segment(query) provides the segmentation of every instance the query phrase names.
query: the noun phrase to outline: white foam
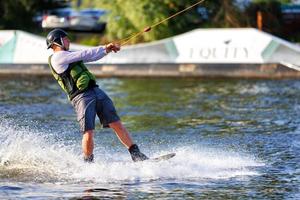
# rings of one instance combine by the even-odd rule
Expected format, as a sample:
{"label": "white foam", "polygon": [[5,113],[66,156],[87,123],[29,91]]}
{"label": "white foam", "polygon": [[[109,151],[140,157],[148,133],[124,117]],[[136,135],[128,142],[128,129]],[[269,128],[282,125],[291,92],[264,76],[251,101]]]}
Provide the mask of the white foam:
{"label": "white foam", "polygon": [[259,94],[266,94],[270,92],[270,88],[265,84],[263,82],[263,84],[247,85],[241,86],[240,90],[240,94],[250,94],[254,95]]}
{"label": "white foam", "polygon": [[[19,179],[35,181],[54,182],[60,181],[73,182],[91,181],[101,183],[125,181],[142,181],[172,179],[178,180],[197,179],[221,179],[242,176],[247,176],[260,175],[254,168],[265,165],[261,162],[257,161],[254,157],[222,150],[203,148],[199,145],[195,145],[188,147],[173,147],[173,149],[166,149],[162,152],[158,151],[150,156],[155,156],[169,152],[176,152],[176,156],[168,161],[156,162],[145,162],[133,163],[125,149],[123,153],[117,155],[117,160],[107,156],[116,152],[108,152],[108,154],[100,155],[95,154],[96,162],[93,164],[86,164],[82,160],[79,144],[64,146],[61,142],[52,140],[48,137],[46,138],[40,133],[5,125],[2,123],[0,127],[0,140],[2,143],[0,150],[0,158],[3,160],[8,160],[10,164],[4,168],[10,173],[15,170],[19,170]],[[29,174],[36,177],[28,177]]]}
{"label": "white foam", "polygon": [[202,149],[196,149],[193,147],[185,148],[183,147],[176,150],[177,155],[168,161],[156,162],[149,162],[133,163],[130,161],[120,161],[116,162],[112,161],[108,162],[103,162],[99,161],[92,165],[88,165],[78,173],[72,176],[74,179],[91,180],[99,182],[130,181],[145,181],[163,179],[174,179],[178,180],[199,179],[219,179],[230,178],[240,176],[247,176],[260,175],[252,168],[265,165],[248,156],[243,157],[233,153],[225,152],[221,152],[214,150],[209,151]]}

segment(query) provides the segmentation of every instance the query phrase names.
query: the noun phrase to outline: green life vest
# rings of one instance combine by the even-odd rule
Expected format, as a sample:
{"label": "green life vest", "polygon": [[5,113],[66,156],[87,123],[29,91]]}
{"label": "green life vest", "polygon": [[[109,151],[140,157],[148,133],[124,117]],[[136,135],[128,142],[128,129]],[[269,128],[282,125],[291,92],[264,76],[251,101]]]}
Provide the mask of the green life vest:
{"label": "green life vest", "polygon": [[52,74],[54,77],[58,82],[61,88],[67,93],[69,100],[72,100],[76,95],[96,86],[96,79],[94,75],[88,71],[88,70],[82,61],[74,62],[75,63],[70,63],[66,71],[60,74],[57,73],[54,69],[51,64],[51,60],[52,54],[48,59],[48,63],[51,70]]}

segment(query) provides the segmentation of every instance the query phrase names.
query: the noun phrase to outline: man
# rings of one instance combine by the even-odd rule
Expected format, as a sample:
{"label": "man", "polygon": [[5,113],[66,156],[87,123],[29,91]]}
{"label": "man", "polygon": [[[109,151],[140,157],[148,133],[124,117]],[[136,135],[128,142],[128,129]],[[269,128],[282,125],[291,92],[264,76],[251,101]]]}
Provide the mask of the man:
{"label": "man", "polygon": [[114,130],[119,139],[129,151],[133,161],[142,161],[149,158],[142,153],[141,153],[137,145],[133,143],[128,132],[121,122],[119,117],[116,112],[114,105],[110,98],[97,86],[95,77],[86,67],[84,63],[99,60],[112,51],[116,53],[120,50],[120,46],[113,43],[109,43],[104,47],[97,47],[79,51],[69,51],[70,42],[67,33],[60,29],[53,29],[47,36],[46,42],[47,44],[47,49],[52,48],[54,53],[49,57],[48,62],[54,77],[58,82],[62,89],[67,93],[68,97],[76,112],[80,128],[83,134],[82,141],[82,148],[84,156],[84,161],[89,162],[93,162],[94,158],[93,154],[94,142],[95,117],[98,116],[104,128],[110,127]]}

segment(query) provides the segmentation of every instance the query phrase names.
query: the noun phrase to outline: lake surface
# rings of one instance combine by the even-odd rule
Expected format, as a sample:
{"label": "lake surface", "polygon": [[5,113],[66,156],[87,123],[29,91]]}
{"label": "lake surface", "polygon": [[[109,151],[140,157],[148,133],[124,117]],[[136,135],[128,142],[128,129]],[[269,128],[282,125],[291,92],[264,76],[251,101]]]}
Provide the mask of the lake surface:
{"label": "lake surface", "polygon": [[81,135],[74,111],[55,81],[51,79],[28,79],[13,78],[0,80],[0,199],[107,199],[111,198],[126,199],[300,199],[300,80],[271,80],[161,79],[98,79],[98,83],[114,101],[119,114],[135,141],[143,152],[151,157],[171,152],[176,152],[176,156],[168,161],[133,163],[127,150],[122,146],[111,129],[102,129],[98,123],[95,138],[95,164],[87,164],[82,161],[81,146]]}

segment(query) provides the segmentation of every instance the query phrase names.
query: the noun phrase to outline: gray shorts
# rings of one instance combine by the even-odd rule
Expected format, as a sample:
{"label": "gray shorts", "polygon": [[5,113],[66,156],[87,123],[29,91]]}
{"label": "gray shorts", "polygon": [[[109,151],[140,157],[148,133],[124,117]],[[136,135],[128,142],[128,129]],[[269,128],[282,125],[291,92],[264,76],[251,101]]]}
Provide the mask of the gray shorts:
{"label": "gray shorts", "polygon": [[94,130],[95,128],[95,121],[96,113],[100,121],[100,122],[104,128],[109,127],[109,124],[120,120],[119,116],[117,115],[116,110],[112,101],[106,94],[106,93],[97,87],[96,87],[78,95],[72,99],[72,104],[76,112],[77,116],[77,121],[79,122],[81,131]]}

